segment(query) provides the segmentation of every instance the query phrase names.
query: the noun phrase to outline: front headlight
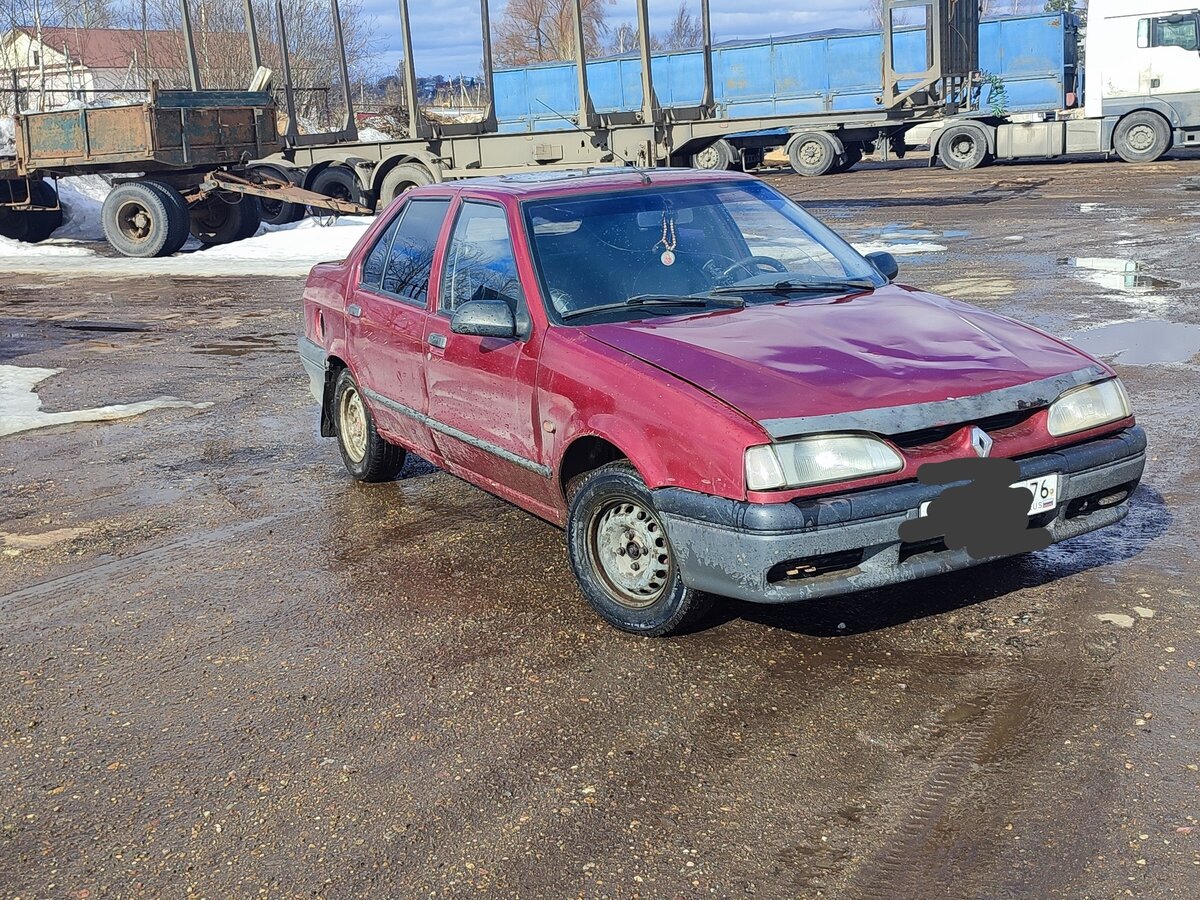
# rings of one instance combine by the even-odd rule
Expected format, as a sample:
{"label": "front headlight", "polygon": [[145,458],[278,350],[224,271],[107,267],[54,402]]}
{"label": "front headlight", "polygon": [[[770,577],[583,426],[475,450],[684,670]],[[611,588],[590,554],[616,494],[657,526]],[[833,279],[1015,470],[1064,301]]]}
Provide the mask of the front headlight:
{"label": "front headlight", "polygon": [[903,461],[893,449],[874,437],[847,434],[807,437],[779,443],[748,448],[745,456],[747,487],[751,492],[810,486],[865,477],[897,471],[903,467]]}
{"label": "front headlight", "polygon": [[1047,427],[1050,434],[1057,437],[1072,434],[1126,418],[1131,415],[1128,397],[1119,379],[1114,378],[1106,381],[1069,390],[1063,394],[1050,406]]}

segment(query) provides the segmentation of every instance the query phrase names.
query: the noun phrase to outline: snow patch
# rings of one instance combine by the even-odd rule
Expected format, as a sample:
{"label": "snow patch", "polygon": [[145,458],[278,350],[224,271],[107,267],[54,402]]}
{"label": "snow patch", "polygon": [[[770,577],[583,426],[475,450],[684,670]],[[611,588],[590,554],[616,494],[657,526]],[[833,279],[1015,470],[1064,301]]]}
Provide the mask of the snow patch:
{"label": "snow patch", "polygon": [[0,437],[55,425],[83,422],[101,422],[136,416],[155,409],[176,408],[203,409],[213,405],[209,402],[196,403],[171,397],[161,397],[150,400],[62,412],[46,412],[41,409],[41,400],[35,389],[36,385],[61,371],[56,369],[0,365]]}
{"label": "snow patch", "polygon": [[859,253],[864,254],[875,252],[888,252],[895,255],[940,252],[947,250],[946,246],[928,241],[889,241],[878,240],[852,244]]}
{"label": "snow patch", "polygon": [[[257,276],[305,276],[316,263],[344,258],[375,219],[369,217],[341,217],[332,221],[309,218],[294,224],[279,226],[264,226],[256,236],[239,242],[206,248],[191,239],[182,251],[170,257],[143,259],[110,256],[85,243],[51,241],[35,246],[0,238],[0,271],[29,274],[51,271],[58,274],[139,276],[144,275],[168,275],[184,277]],[[84,217],[82,228],[94,227],[93,220]]]}
{"label": "snow patch", "polygon": [[15,156],[15,120],[11,117],[0,117],[0,156]]}

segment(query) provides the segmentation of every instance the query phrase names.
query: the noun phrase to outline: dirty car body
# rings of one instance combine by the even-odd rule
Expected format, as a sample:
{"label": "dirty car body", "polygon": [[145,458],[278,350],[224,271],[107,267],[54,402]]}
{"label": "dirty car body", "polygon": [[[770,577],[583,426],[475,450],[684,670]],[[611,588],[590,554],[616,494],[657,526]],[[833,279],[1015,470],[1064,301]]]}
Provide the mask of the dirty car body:
{"label": "dirty car body", "polygon": [[1014,461],[1032,496],[1028,528],[1045,528],[1056,542],[1120,521],[1143,471],[1146,441],[1110,368],[1058,339],[997,314],[892,282],[894,260],[864,257],[789,200],[755,179],[732,173],[626,172],[501,179],[421,188],[396,201],[343,262],[314,267],[306,289],[301,353],[321,412],[322,434],[338,436],[348,469],[364,481],[393,477],[407,449],[567,530],[569,556],[585,595],[608,621],[629,631],[664,635],[694,617],[712,594],[758,602],[787,602],[859,590],[958,569],[986,561],[938,538],[906,543],[899,532],[950,486],[920,480],[922,466],[982,455]]}

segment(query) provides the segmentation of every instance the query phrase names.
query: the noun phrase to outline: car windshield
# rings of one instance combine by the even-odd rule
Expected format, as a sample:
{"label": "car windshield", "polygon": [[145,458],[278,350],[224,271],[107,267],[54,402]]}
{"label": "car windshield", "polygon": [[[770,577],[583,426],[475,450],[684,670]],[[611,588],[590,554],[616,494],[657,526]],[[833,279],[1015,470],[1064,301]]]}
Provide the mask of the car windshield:
{"label": "car windshield", "polygon": [[887,281],[848,244],[777,191],[758,181],[731,181],[727,183],[664,187],[647,186],[619,192],[525,202],[524,214],[543,288],[553,318],[570,324],[712,311],[750,303],[800,299],[879,287]]}

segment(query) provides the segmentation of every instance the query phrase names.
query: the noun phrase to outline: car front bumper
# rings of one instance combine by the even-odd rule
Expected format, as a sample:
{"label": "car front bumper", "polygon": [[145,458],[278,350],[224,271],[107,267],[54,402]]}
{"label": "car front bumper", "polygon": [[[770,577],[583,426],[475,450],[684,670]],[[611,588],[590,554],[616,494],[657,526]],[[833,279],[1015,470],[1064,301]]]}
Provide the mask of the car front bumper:
{"label": "car front bumper", "polygon": [[[970,567],[1001,557],[972,558],[965,549],[951,551],[939,540],[908,544],[899,540],[899,524],[917,517],[920,506],[954,485],[928,485],[912,482],[842,495],[773,504],[740,502],[677,488],[655,489],[655,504],[663,517],[685,584],[699,590],[753,602],[778,603],[849,593]],[[1146,439],[1141,427],[1132,427],[1112,436],[1018,460],[1022,480],[1059,472],[1061,500],[1054,510],[1030,518],[1030,527],[1047,527],[1054,543],[1118,522],[1127,514],[1131,496],[1144,471]],[[1122,490],[1127,493],[1118,503],[1111,498]]]}

